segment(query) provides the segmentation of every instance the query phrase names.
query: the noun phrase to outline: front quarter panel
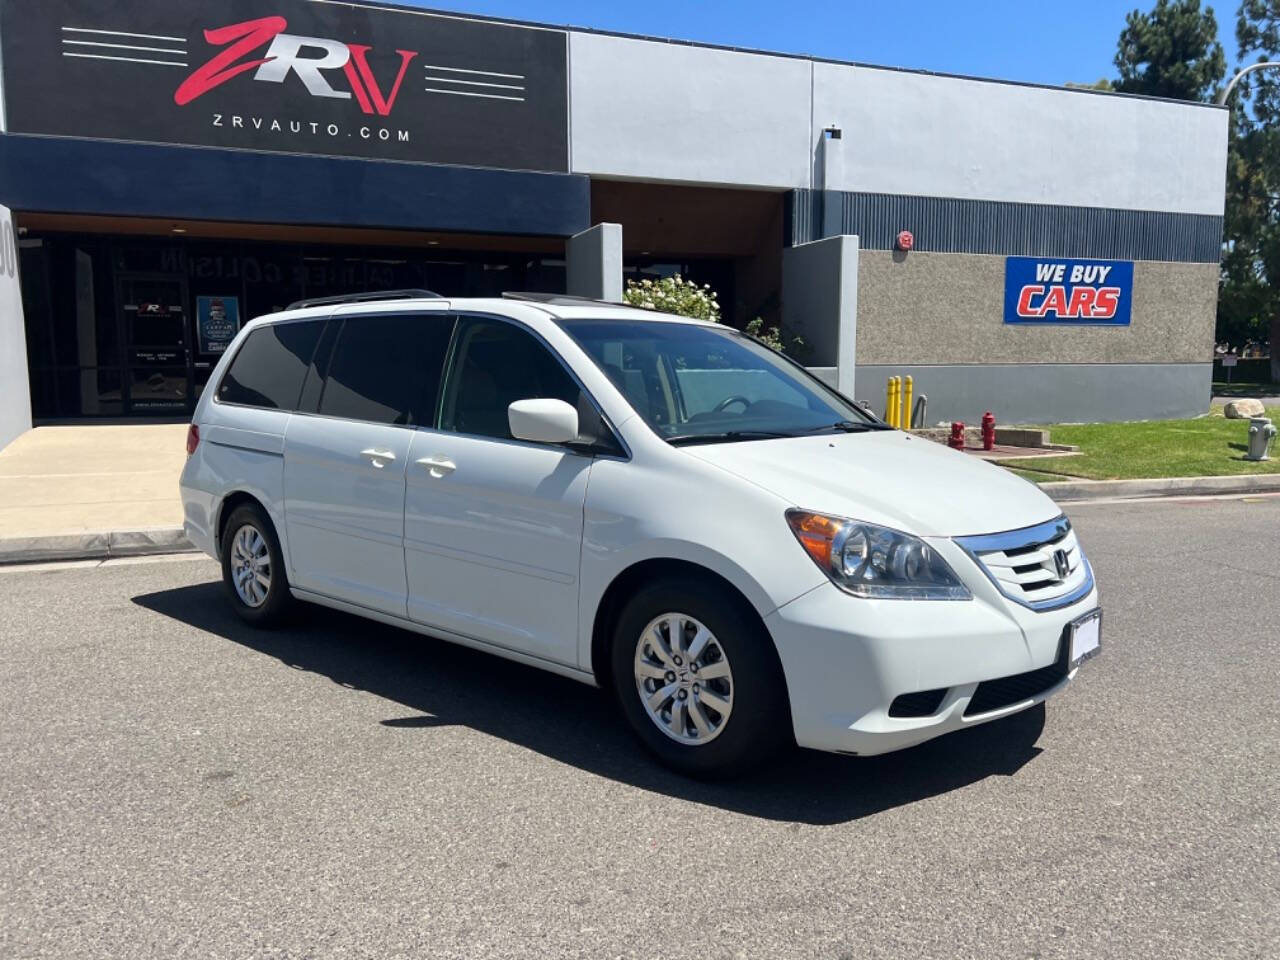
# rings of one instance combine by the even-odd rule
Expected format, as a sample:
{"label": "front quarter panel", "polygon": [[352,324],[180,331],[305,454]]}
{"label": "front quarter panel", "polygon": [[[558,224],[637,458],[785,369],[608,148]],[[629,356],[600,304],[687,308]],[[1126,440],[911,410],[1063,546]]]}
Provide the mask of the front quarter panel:
{"label": "front quarter panel", "polygon": [[656,456],[642,456],[630,461],[599,459],[593,466],[588,489],[584,521],[579,636],[579,664],[591,670],[591,643],[596,612],[609,585],[626,569],[644,560],[671,559],[686,561],[714,571],[738,588],[764,618],[778,607],[828,581],[796,541],[785,520],[786,502],[781,498],[664,443]]}

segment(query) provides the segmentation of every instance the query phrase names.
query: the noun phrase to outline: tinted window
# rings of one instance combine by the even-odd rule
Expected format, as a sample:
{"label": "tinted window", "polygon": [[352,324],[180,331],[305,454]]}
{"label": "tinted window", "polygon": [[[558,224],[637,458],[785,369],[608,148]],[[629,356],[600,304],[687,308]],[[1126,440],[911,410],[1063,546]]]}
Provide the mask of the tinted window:
{"label": "tinted window", "polygon": [[451,318],[441,315],[378,315],[347,318],[338,334],[318,407],[320,414],[387,424],[402,425],[432,422],[440,376],[451,331]]}
{"label": "tinted window", "polygon": [[462,321],[441,416],[441,428],[475,435],[511,439],[508,418],[509,404],[522,399],[545,398],[561,399],[580,409],[581,390],[554,355],[530,333],[514,325],[496,321],[472,319]]}
{"label": "tinted window", "polygon": [[268,325],[251,332],[232,360],[231,366],[221,381],[217,396],[221,401],[259,407],[290,410],[296,407],[303,381],[320,333],[321,320]]}

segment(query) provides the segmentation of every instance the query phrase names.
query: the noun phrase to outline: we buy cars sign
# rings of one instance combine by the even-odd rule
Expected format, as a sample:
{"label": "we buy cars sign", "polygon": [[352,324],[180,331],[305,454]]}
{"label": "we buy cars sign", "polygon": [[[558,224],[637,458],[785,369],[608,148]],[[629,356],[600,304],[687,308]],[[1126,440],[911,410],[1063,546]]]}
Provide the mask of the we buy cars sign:
{"label": "we buy cars sign", "polygon": [[1130,324],[1133,276],[1133,263],[1129,261],[1061,259],[1052,258],[1008,257],[1006,261],[1004,320],[1005,324],[1048,324],[1126,326]]}

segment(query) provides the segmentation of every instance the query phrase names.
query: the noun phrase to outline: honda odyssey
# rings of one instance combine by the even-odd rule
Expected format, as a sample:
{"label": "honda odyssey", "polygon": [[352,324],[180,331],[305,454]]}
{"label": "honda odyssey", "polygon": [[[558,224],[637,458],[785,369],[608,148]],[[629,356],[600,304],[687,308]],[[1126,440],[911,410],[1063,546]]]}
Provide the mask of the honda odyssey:
{"label": "honda odyssey", "polygon": [[246,325],[218,364],[195,410],[181,486],[188,538],[221,562],[228,600],[247,622],[277,624],[296,600],[315,603],[479,649],[608,689],[638,738],[666,764],[692,775],[724,775],[758,764],[786,743],[859,756],[882,753],[1035,707],[1064,688],[1100,644],[1101,613],[1092,571],[1067,517],[1036,487],[996,466],[885,424],[788,359],[731,327],[599,302],[540,295],[461,300],[410,291],[303,303]]}

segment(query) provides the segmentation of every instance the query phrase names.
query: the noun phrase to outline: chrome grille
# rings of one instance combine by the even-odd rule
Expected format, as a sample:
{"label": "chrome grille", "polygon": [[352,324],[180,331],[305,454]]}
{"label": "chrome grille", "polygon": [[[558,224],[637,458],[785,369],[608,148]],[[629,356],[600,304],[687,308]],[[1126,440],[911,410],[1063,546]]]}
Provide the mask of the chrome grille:
{"label": "chrome grille", "polygon": [[1044,524],[998,534],[956,538],[956,542],[969,553],[1005,596],[1034,610],[1046,610],[1068,605],[1088,594],[1093,587],[1092,572],[1068,520],[1064,516]]}

